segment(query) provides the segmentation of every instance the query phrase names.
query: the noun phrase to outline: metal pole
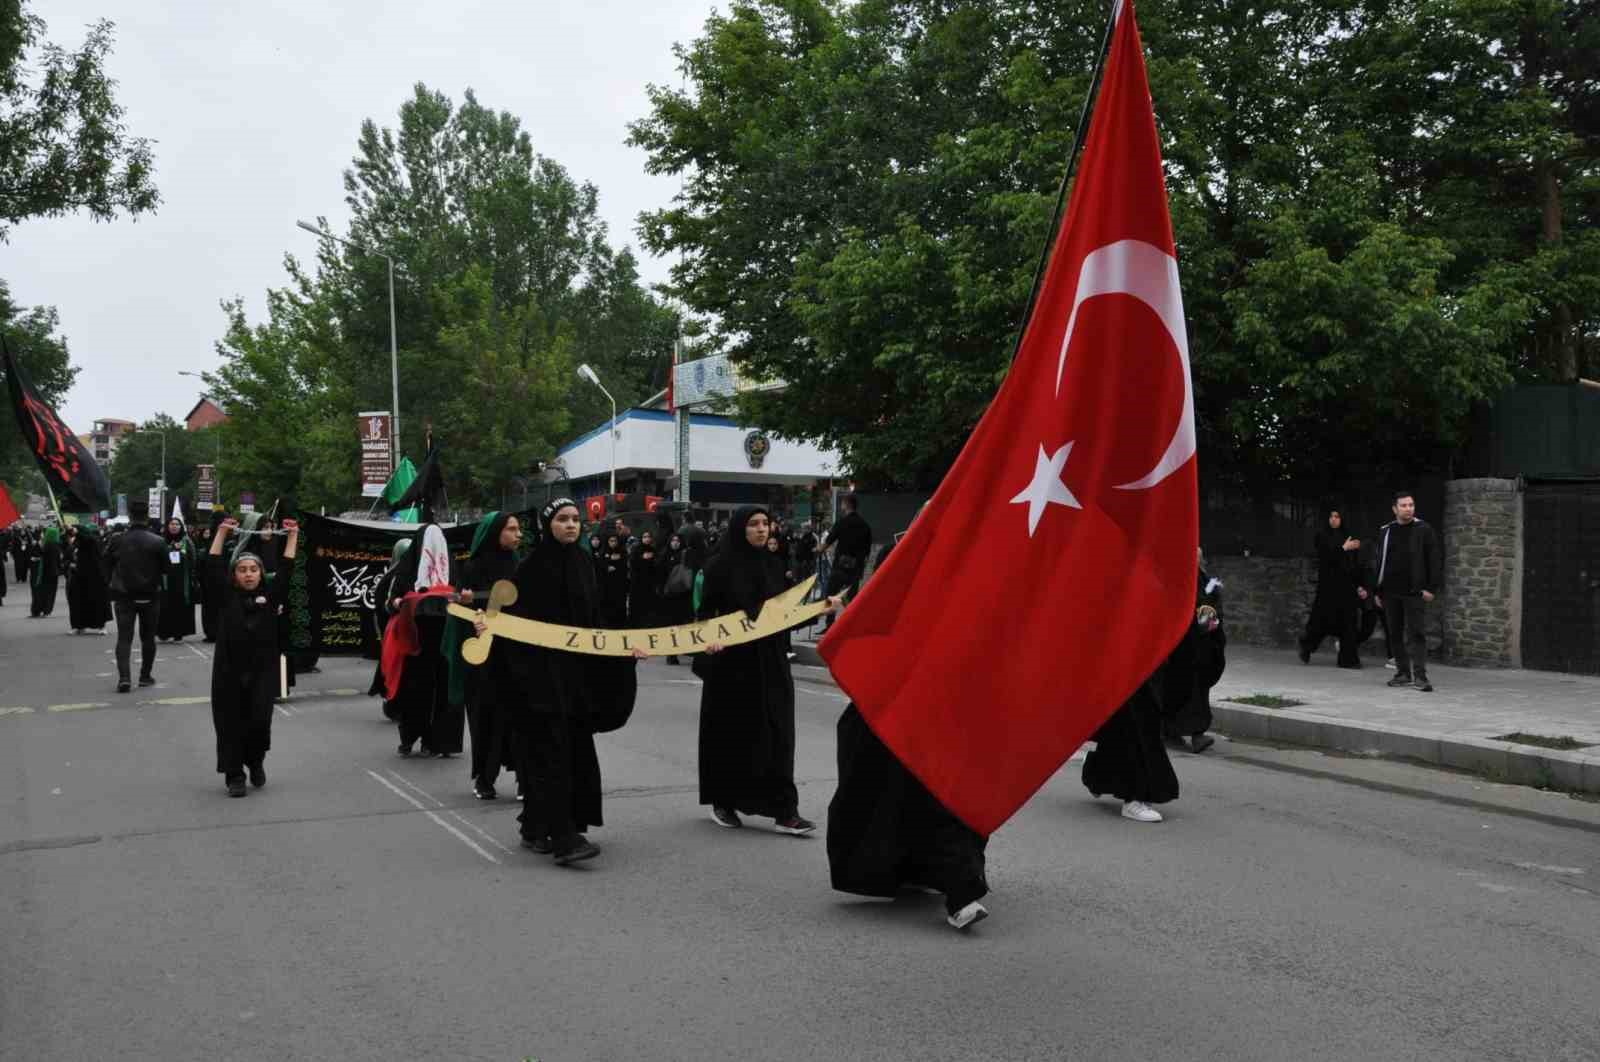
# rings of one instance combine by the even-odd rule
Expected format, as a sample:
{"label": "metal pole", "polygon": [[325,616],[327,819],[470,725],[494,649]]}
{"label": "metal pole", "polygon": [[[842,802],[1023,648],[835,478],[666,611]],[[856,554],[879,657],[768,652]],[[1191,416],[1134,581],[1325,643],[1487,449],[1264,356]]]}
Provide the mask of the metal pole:
{"label": "metal pole", "polygon": [[384,255],[388,264],[388,285],[391,340],[391,370],[392,404],[391,435],[393,452],[392,467],[398,471],[401,450],[400,445],[400,421],[397,350],[397,338],[394,283],[394,263],[391,257]]}
{"label": "metal pole", "polygon": [[616,435],[617,409],[615,401],[607,391],[607,397],[611,399],[612,413],[610,426],[611,450],[610,492],[613,496],[613,501],[616,493]]}

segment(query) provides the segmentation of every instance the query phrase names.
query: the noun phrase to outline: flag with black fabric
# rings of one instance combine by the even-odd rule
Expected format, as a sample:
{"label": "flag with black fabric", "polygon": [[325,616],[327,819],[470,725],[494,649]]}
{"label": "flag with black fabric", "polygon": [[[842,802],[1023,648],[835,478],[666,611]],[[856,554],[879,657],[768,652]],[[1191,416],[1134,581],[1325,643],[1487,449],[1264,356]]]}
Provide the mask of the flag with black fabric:
{"label": "flag with black fabric", "polygon": [[7,385],[17,422],[40,470],[54,494],[56,503],[70,510],[96,512],[113,508],[109,480],[88,450],[48,403],[41,398],[1,338],[0,351],[6,373]]}
{"label": "flag with black fabric", "polygon": [[389,512],[393,514],[409,508],[421,509],[416,523],[433,523],[438,512],[446,509],[446,500],[438,447],[430,441],[430,445],[425,459],[414,480],[397,499],[388,502]]}

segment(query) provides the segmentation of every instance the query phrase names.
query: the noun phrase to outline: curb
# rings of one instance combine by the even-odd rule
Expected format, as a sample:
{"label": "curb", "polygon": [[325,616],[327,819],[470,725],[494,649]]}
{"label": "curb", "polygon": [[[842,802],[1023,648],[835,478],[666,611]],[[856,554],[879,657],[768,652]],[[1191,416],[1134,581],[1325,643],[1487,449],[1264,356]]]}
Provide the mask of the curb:
{"label": "curb", "polygon": [[1411,761],[1484,775],[1513,784],[1600,795],[1600,756],[1591,752],[1548,750],[1489,739],[1449,735],[1378,724],[1358,723],[1289,709],[1268,709],[1222,701],[1212,702],[1213,729],[1230,737]]}

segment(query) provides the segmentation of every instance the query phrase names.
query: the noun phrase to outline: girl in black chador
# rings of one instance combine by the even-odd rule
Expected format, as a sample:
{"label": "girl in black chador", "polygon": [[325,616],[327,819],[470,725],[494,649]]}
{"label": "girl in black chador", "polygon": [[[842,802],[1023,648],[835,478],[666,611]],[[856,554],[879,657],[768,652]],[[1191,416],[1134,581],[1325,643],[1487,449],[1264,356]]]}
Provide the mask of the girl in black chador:
{"label": "girl in black chador", "polygon": [[[209,592],[217,604],[218,631],[211,684],[212,711],[217,743],[217,772],[223,774],[229,797],[245,797],[246,770],[253,787],[265,786],[264,757],[269,748],[274,696],[278,693],[280,648],[277,621],[287,599],[290,580],[282,577],[268,585],[260,556],[252,552],[236,552],[230,562],[222,556],[224,543],[239,525],[230,518],[219,527],[206,558]],[[285,520],[283,525],[288,537],[281,558],[290,562],[296,555],[299,530],[295,520]]]}
{"label": "girl in black chador", "polygon": [[629,561],[618,534],[613,533],[607,536],[596,566],[599,583],[601,606],[601,626],[612,628],[625,628],[628,622]]}
{"label": "girl in black chador", "polygon": [[[709,806],[713,822],[728,829],[742,826],[739,813],[773,818],[777,831],[801,837],[815,831],[815,824],[799,815],[797,790],[794,781],[794,687],[784,631],[730,648],[714,643],[696,662],[696,672],[704,679],[699,730],[700,803]],[[766,600],[786,590],[784,561],[766,550],[772,523],[765,507],[744,507],[736,512],[717,554],[706,567],[700,611],[705,617],[741,612],[753,620],[758,618]]]}
{"label": "girl in black chador", "polygon": [[[594,858],[601,850],[585,836],[588,829],[602,825],[600,772],[593,733],[619,726],[631,710],[636,691],[635,660],[563,652],[498,638],[489,659],[503,658],[503,668],[490,674],[503,684],[501,691],[519,746],[518,773],[527,794],[519,820],[523,847],[553,855],[556,864],[566,865]],[[538,541],[516,571],[517,601],[504,612],[557,625],[595,628],[600,625],[600,596],[593,560],[580,548],[581,514],[573,499],[554,499],[541,510]],[[480,635],[486,628],[481,617],[476,626]]]}
{"label": "girl in black chador", "polygon": [[195,633],[193,582],[194,578],[194,554],[193,547],[180,521],[173,519],[168,522],[163,534],[167,552],[167,563],[163,571],[157,634],[160,639],[178,641]]}
{"label": "girl in black chador", "polygon": [[71,628],[76,633],[104,634],[106,624],[111,621],[112,615],[105,575],[102,569],[102,554],[99,530],[91,524],[78,528],[74,546],[75,558],[67,589]]}
{"label": "girl in black chador", "polygon": [[1342,513],[1335,507],[1327,511],[1325,526],[1319,529],[1314,538],[1313,548],[1318,570],[1316,594],[1304,634],[1299,643],[1299,656],[1303,663],[1309,663],[1311,654],[1317,650],[1324,638],[1333,637],[1338,643],[1337,666],[1356,670],[1361,667],[1359,655],[1361,607],[1369,592],[1362,586],[1359,561],[1360,541],[1345,534],[1342,528]]}
{"label": "girl in black chador", "polygon": [[48,617],[53,611],[58,593],[62,560],[61,533],[57,527],[52,526],[46,528],[36,543],[30,549],[31,570],[30,574],[32,594],[31,618]]}
{"label": "girl in black chador", "polygon": [[654,533],[645,530],[629,557],[629,586],[628,593],[630,626],[636,628],[648,628],[661,624],[659,591],[662,574],[661,570],[662,554],[656,549]]}
{"label": "girl in black chador", "polygon": [[[704,532],[691,524],[685,524],[671,538],[661,567],[660,624],[667,626],[685,625],[695,619],[694,581],[705,565],[706,549]],[[676,666],[680,664],[679,656],[670,655],[666,659],[667,665]]]}
{"label": "girl in black chador", "polygon": [[[474,794],[480,800],[496,799],[495,783],[502,768],[510,762],[511,746],[507,736],[508,712],[500,692],[502,684],[492,678],[502,664],[496,657],[504,653],[498,642],[491,644],[490,659],[480,666],[469,666],[460,656],[461,639],[472,634],[469,623],[451,618],[443,648],[446,657],[451,703],[464,705],[471,741],[471,776]],[[522,532],[518,518],[510,513],[491,512],[480,521],[473,538],[470,557],[462,577],[461,603],[483,608],[496,582],[515,580]]]}

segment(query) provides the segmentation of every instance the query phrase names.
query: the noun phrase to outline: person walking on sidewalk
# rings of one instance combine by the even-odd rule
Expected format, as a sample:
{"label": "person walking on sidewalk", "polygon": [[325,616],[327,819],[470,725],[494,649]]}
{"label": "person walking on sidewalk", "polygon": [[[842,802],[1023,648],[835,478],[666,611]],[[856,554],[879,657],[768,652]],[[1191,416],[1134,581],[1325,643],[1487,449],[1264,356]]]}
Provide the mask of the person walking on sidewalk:
{"label": "person walking on sidewalk", "polygon": [[162,580],[168,562],[166,545],[161,538],[142,523],[113,539],[107,547],[105,561],[117,630],[116,658],[119,676],[118,693],[127,693],[131,687],[131,646],[137,622],[141,641],[141,666],[139,682],[141,686],[154,686],[153,667],[156,655],[156,635],[159,618]]}
{"label": "person walking on sidewalk", "polygon": [[1313,551],[1318,567],[1315,599],[1297,652],[1302,663],[1308,664],[1326,636],[1334,638],[1338,646],[1337,667],[1359,670],[1360,612],[1368,591],[1360,585],[1359,557],[1360,540],[1345,534],[1342,528],[1342,513],[1337,506],[1326,511],[1326,525],[1314,536]]}
{"label": "person walking on sidewalk", "polygon": [[1433,692],[1426,671],[1426,605],[1434,601],[1442,573],[1439,541],[1432,527],[1416,516],[1415,497],[1410,491],[1395,492],[1393,509],[1396,519],[1379,530],[1378,596],[1396,658],[1396,674],[1387,684],[1392,687],[1412,685],[1421,692]]}

